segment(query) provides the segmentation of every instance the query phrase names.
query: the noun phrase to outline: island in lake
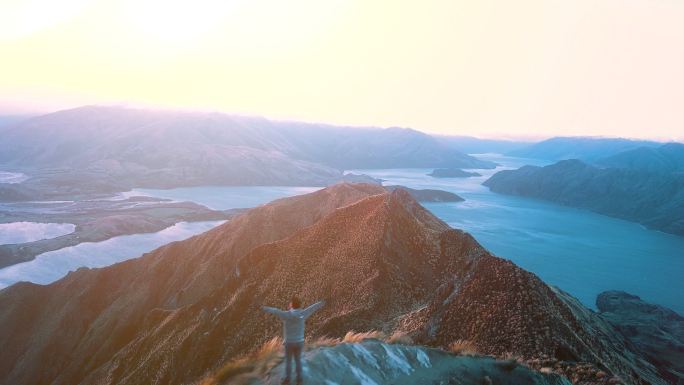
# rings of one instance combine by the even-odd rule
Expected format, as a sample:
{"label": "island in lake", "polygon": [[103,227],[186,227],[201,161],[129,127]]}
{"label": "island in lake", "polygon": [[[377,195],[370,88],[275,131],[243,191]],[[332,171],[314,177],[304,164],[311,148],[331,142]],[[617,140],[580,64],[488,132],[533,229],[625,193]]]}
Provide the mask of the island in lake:
{"label": "island in lake", "polygon": [[461,178],[481,176],[481,174],[474,172],[468,172],[461,169],[455,168],[439,168],[441,169],[436,169],[432,172],[426,175],[438,178]]}
{"label": "island in lake", "polygon": [[465,199],[454,193],[442,190],[434,189],[415,189],[397,185],[389,185],[387,186],[383,186],[389,193],[399,189],[406,191],[415,199],[420,202],[460,202],[465,201]]}

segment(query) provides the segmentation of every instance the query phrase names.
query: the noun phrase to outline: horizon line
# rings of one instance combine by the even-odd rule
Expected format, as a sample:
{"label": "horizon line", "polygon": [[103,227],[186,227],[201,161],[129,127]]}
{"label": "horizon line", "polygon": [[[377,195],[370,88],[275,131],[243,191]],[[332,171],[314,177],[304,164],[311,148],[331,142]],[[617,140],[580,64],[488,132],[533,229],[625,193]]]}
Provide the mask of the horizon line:
{"label": "horizon line", "polygon": [[[0,105],[0,117],[26,117],[26,120],[46,115],[89,107],[110,108],[115,108],[133,110],[167,112],[216,114],[248,118],[259,118],[274,122],[288,122],[315,125],[323,125],[354,129],[407,129],[423,133],[434,137],[471,138],[482,140],[493,140],[513,142],[527,142],[532,144],[555,138],[619,139],[634,141],[649,141],[659,143],[680,142],[684,143],[684,137],[671,138],[657,137],[630,137],[626,136],[594,135],[579,134],[575,135],[514,135],[504,133],[479,135],[460,132],[456,133],[447,133],[405,126],[397,125],[351,124],[335,123],[286,117],[273,117],[257,113],[230,111],[213,108],[187,107],[158,105],[145,103],[123,102],[112,102],[110,103],[91,103],[72,106],[68,107],[36,109],[26,109],[12,113],[13,107]],[[25,120],[18,120],[17,124]]]}

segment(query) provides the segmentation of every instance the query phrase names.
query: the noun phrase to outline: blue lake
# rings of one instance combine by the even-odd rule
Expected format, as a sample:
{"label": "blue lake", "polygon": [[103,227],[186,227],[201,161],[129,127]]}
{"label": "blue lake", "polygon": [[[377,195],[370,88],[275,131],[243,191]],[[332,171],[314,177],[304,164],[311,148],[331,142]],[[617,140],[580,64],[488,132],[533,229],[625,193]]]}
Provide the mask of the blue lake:
{"label": "blue lake", "polygon": [[[495,170],[476,170],[482,177],[441,179],[427,176],[431,169],[352,170],[357,173],[365,173],[385,180],[385,184],[399,184],[415,188],[436,188],[460,194],[467,201],[456,203],[429,203],[424,206],[453,227],[466,230],[495,255],[506,258],[575,296],[593,309],[597,293],[613,289],[624,290],[637,295],[650,302],[662,304],[684,314],[684,238],[646,229],[638,224],[541,201],[492,193],[480,184],[496,171],[519,167],[525,164],[541,164],[537,161],[486,154],[477,156],[495,161],[502,165]],[[140,255],[170,241],[182,239],[207,230],[220,222],[181,224],[154,234],[118,237],[113,240],[65,249],[31,262],[0,269],[0,287],[22,280],[47,283],[80,266],[103,266]],[[316,191],[317,187],[275,187],[271,186],[221,187],[206,186],[165,190],[149,189],[136,189],[123,196],[143,195],[196,202],[215,209],[223,209],[253,207],[279,198]],[[132,246],[124,252],[121,248],[122,243]]]}
{"label": "blue lake", "polygon": [[468,178],[434,178],[426,175],[431,169],[353,170],[386,180],[383,184],[399,184],[415,188],[434,188],[454,192],[465,198],[466,202],[452,203],[426,203],[426,207],[452,227],[466,230],[494,254],[511,260],[520,266],[540,276],[543,280],[568,292],[590,307],[595,308],[596,295],[604,290],[619,289],[638,295],[647,301],[667,306],[684,314],[684,238],[647,229],[638,224],[537,200],[492,193],[480,184],[495,172],[504,169],[516,168],[528,163],[540,165],[539,161],[506,157],[490,154],[480,154],[480,158],[492,160],[502,165],[495,170],[475,170],[484,176]]}

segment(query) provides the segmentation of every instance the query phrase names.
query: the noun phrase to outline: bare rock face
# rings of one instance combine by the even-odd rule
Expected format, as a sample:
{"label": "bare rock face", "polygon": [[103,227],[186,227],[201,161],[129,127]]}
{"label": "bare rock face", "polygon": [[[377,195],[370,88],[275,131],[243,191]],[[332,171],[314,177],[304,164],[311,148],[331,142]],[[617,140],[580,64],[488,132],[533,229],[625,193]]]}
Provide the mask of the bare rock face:
{"label": "bare rock face", "polygon": [[617,291],[607,291],[598,295],[596,304],[601,316],[605,318],[631,342],[637,347],[642,350],[647,358],[658,370],[661,376],[673,384],[678,384],[684,382],[684,317],[669,309],[657,305],[646,303],[638,297],[625,292]]}
{"label": "bare rock face", "polygon": [[252,350],[281,331],[278,321],[259,310],[262,305],[283,306],[294,293],[308,302],[326,298],[326,306],[309,319],[308,336],[341,336],[350,330],[405,331],[421,344],[443,347],[458,339],[471,340],[482,353],[501,355],[512,353],[526,359],[553,357],[560,361],[581,362],[601,368],[608,379],[618,375],[625,384],[665,384],[652,365],[644,361],[612,326],[567,295],[548,286],[532,274],[491,255],[468,234],[451,228],[417,203],[408,193],[400,189],[389,194],[381,186],[341,184],[307,195],[278,200],[249,211],[207,233],[163,247],[140,258],[101,269],[82,269],[48,286],[18,284],[0,292],[0,384],[159,384],[192,383],[228,360]]}
{"label": "bare rock face", "polygon": [[[306,382],[313,384],[333,383],[338,384],[384,384],[403,385],[426,384],[481,385],[487,383],[504,384],[553,385],[571,385],[567,379],[555,374],[544,374],[521,365],[514,364],[509,367],[490,357],[478,357],[456,356],[440,350],[422,347],[385,344],[377,341],[370,340],[355,344],[344,344],[332,347],[319,348],[306,353],[304,357],[306,364]],[[270,371],[265,378],[251,383],[255,385],[279,385],[284,369],[281,363]]]}

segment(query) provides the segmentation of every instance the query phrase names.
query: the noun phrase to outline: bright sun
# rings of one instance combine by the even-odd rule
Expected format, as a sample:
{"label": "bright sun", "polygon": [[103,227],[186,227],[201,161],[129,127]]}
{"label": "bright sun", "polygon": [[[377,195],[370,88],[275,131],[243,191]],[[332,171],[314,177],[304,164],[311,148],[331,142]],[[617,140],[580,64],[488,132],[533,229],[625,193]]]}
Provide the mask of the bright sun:
{"label": "bright sun", "polygon": [[68,0],[62,1],[40,0],[3,0],[0,9],[0,41],[13,39],[22,37],[52,26],[76,16],[87,4],[89,0]]}
{"label": "bright sun", "polygon": [[246,1],[242,0],[195,0],[191,1],[175,0],[133,0],[126,3],[126,13],[132,28],[142,32],[141,36],[154,40],[158,43],[177,45],[191,42],[216,27],[221,23],[231,19],[231,14],[235,13]]}

